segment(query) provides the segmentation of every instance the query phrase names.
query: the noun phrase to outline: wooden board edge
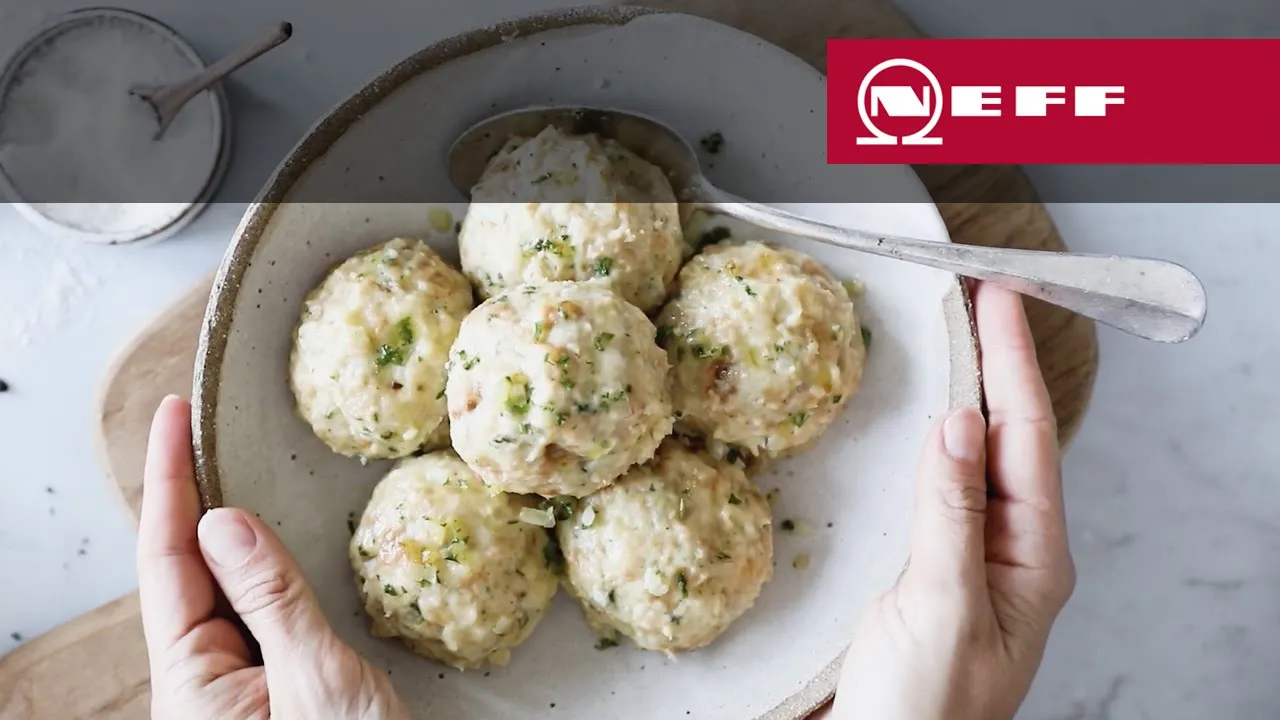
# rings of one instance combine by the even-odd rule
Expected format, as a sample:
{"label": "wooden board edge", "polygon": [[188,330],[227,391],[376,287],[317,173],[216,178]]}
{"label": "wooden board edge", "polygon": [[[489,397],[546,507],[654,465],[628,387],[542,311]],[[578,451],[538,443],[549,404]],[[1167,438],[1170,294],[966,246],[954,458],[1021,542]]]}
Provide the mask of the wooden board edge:
{"label": "wooden board edge", "polygon": [[[186,290],[126,343],[108,365],[95,396],[94,415],[97,423],[93,433],[94,452],[105,481],[112,489],[112,493],[129,513],[136,525],[140,513],[141,493],[138,478],[129,483],[121,477],[122,472],[114,460],[111,445],[111,427],[113,420],[124,415],[132,398],[131,393],[121,394],[120,380],[127,372],[135,367],[136,356],[159,338],[169,337],[172,333],[171,325],[174,321],[198,314],[202,317],[214,275],[210,273]],[[172,358],[181,363],[183,357]],[[194,349],[195,339],[193,335],[191,343]],[[135,418],[131,421],[136,424],[140,419]]]}

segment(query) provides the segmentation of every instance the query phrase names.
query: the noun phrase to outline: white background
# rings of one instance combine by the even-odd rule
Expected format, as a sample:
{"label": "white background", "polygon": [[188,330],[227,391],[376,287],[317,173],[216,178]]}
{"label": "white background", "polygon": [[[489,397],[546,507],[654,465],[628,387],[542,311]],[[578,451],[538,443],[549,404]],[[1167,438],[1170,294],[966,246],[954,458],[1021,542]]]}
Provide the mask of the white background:
{"label": "white background", "polygon": [[[1076,595],[1055,630],[1048,657],[1020,718],[1048,720],[1270,718],[1280,717],[1280,687],[1273,678],[1280,659],[1280,446],[1280,384],[1275,371],[1280,344],[1274,312],[1275,277],[1280,268],[1280,207],[1272,205],[1060,205],[1049,208],[1075,250],[1165,257],[1195,268],[1209,287],[1210,320],[1202,334],[1187,346],[1158,346],[1102,329],[1102,370],[1089,418],[1065,461],[1072,540],[1081,579]],[[134,589],[133,532],[98,470],[90,435],[98,381],[114,353],[151,318],[216,265],[244,206],[216,206],[179,237],[143,250],[52,245],[26,226],[11,207],[0,205],[0,324],[38,314],[38,330],[29,344],[0,338],[0,376],[14,387],[0,398],[0,654],[14,647],[11,631],[29,638]],[[565,4],[554,0],[510,4],[393,0],[323,6],[310,0],[264,3],[230,0],[218,3],[127,2],[122,5],[154,14],[186,35],[206,57],[216,56],[282,18],[295,23],[295,37],[284,47],[238,74],[230,89],[237,125],[237,149],[224,197],[247,198],[313,120],[382,69],[437,38],[511,14]],[[1104,0],[1071,2],[909,0],[904,4],[926,31],[942,35],[1275,35],[1280,16],[1267,0],[1171,3]],[[78,6],[69,2],[0,2],[0,50],[6,50],[42,17]],[[41,295],[59,269],[71,268],[86,290],[55,303]],[[1031,174],[1044,187],[1067,188],[1080,177],[1071,171],[1037,167]]]}

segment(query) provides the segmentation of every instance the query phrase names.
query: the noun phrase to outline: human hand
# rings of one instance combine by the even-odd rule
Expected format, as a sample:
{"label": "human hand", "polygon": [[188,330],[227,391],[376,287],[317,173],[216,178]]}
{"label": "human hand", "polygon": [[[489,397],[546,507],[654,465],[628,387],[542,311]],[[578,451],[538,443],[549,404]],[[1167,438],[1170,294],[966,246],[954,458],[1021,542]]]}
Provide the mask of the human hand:
{"label": "human hand", "polygon": [[862,621],[844,662],[832,718],[887,720],[1005,720],[1013,717],[1026,695],[1043,656],[1050,628],[1074,589],[1075,574],[1067,542],[1056,424],[1019,295],[983,284],[974,293],[990,428],[975,409],[949,413],[930,431],[919,465],[909,561],[896,585],[873,602]]}
{"label": "human hand", "polygon": [[[212,509],[202,518],[194,477],[190,428],[190,405],[171,396],[161,403],[152,425],[147,454],[137,562],[143,623],[149,655],[152,691],[152,717],[185,720],[216,720],[320,718],[375,720],[408,720],[408,713],[384,675],[373,668],[334,635],[294,559],[265,524],[248,512],[232,509]],[[259,665],[236,624],[217,610],[219,587],[260,648],[262,661]]]}

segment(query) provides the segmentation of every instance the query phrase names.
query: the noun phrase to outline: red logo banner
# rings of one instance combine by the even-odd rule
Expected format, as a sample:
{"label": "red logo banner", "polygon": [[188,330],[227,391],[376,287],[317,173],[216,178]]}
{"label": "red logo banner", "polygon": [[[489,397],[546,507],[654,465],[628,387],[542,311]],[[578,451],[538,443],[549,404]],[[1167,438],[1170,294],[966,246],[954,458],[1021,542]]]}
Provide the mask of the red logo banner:
{"label": "red logo banner", "polygon": [[842,164],[1280,164],[1280,133],[1272,127],[1280,116],[1280,87],[1267,72],[1280,62],[1280,40],[835,40],[828,43],[828,162]]}

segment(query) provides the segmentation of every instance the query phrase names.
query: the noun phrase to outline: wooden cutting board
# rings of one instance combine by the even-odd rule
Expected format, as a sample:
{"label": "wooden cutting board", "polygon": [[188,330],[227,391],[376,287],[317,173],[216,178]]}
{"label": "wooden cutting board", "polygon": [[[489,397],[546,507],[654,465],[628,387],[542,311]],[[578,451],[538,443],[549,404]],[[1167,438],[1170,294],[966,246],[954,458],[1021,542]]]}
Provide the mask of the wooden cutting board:
{"label": "wooden cutting board", "polygon": [[[21,646],[0,662],[0,720],[141,720],[149,714],[148,669],[136,594],[91,612]],[[206,279],[159,317],[124,350],[105,377],[99,405],[97,448],[104,473],[136,521],[141,504],[141,479],[148,427],[153,410],[166,394],[190,395],[197,336],[210,286]],[[922,166],[915,168],[936,200],[954,241],[971,244],[1050,250],[1066,249],[1053,224],[1021,170],[1008,166]],[[823,70],[827,37],[914,37],[920,34],[888,0],[733,0],[650,0],[651,5],[698,14],[745,29],[787,49]],[[1029,300],[1028,310],[1041,364],[1047,380],[1064,445],[1075,434],[1090,400],[1097,368],[1097,342],[1093,323],[1065,311]]]}

